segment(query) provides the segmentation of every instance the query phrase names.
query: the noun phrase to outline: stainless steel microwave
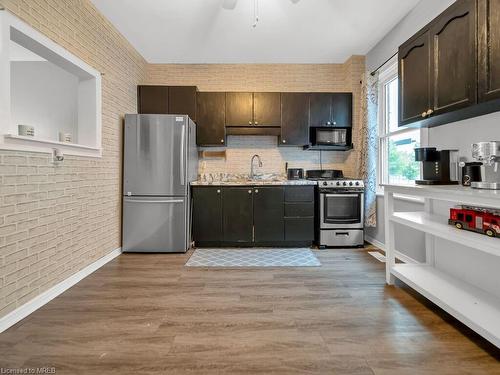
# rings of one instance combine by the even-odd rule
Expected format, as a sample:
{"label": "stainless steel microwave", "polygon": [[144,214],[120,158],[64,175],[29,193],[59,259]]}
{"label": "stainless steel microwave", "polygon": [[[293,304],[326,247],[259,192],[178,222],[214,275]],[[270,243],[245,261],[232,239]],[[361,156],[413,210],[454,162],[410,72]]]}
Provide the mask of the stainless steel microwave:
{"label": "stainless steel microwave", "polygon": [[315,127],[311,128],[311,132],[312,130],[311,139],[311,143],[315,146],[347,146],[351,143],[350,136],[350,128],[319,127]]}

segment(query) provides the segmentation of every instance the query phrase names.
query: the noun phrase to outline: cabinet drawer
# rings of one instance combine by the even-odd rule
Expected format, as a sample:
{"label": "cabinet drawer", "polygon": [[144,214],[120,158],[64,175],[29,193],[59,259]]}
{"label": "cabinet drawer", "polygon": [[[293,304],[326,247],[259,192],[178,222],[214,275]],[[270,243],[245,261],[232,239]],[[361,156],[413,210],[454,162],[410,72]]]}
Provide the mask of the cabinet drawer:
{"label": "cabinet drawer", "polygon": [[314,218],[310,218],[285,218],[285,241],[314,241]]}
{"label": "cabinet drawer", "polygon": [[285,186],[285,202],[314,202],[314,186]]}
{"label": "cabinet drawer", "polygon": [[314,215],[314,203],[312,202],[308,202],[306,203],[285,203],[285,217],[313,217]]}

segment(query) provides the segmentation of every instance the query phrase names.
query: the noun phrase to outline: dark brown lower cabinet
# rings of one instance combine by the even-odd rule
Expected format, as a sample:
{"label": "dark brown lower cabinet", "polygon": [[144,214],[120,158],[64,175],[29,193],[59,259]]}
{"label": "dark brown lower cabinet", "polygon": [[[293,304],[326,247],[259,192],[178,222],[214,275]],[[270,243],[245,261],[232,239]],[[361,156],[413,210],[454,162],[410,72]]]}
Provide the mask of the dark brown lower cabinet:
{"label": "dark brown lower cabinet", "polygon": [[220,242],[223,240],[222,221],[222,194],[220,187],[201,187],[197,188],[194,188],[192,193],[193,205],[193,240],[198,243],[201,242]]}
{"label": "dark brown lower cabinet", "polygon": [[284,241],[284,191],[283,187],[254,187],[254,194],[253,208],[254,214],[254,243]]}
{"label": "dark brown lower cabinet", "polygon": [[240,243],[251,243],[253,240],[253,189],[250,187],[224,187],[222,190],[222,205],[223,239],[225,242]]}
{"label": "dark brown lower cabinet", "polygon": [[196,186],[192,188],[193,204],[193,239],[197,246],[260,246],[306,246],[312,244],[314,240],[314,186],[299,187],[293,186],[274,186],[216,187]]}

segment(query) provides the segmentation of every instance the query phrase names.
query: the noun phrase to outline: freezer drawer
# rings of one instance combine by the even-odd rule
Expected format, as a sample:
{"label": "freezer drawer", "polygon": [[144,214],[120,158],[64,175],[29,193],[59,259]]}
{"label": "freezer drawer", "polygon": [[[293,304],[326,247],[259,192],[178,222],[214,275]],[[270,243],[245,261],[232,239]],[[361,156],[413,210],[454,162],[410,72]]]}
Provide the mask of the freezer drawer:
{"label": "freezer drawer", "polygon": [[122,250],[126,252],[186,252],[188,248],[188,211],[187,198],[183,197],[124,197],[123,208],[123,237]]}
{"label": "freezer drawer", "polygon": [[364,231],[361,229],[329,229],[327,230],[320,230],[320,241],[319,245],[329,247],[349,247],[364,246]]}

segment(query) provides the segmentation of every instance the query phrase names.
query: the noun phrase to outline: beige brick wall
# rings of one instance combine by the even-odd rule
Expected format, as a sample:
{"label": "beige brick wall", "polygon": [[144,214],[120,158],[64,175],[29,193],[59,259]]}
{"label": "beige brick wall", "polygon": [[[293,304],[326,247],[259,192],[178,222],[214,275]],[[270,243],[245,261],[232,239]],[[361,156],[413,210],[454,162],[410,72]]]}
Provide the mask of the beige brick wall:
{"label": "beige brick wall", "polygon": [[56,167],[49,163],[48,154],[0,151],[0,318],[6,314],[96,260],[120,246],[121,124],[123,113],[136,112],[136,85],[145,80],[146,62],[101,14],[86,0],[0,0],[1,5],[104,74],[102,84],[103,157],[99,159],[67,156],[62,166]]}
{"label": "beige brick wall", "polygon": [[[354,56],[343,64],[149,64],[146,84],[195,85],[202,91],[258,91],[353,92],[353,141],[355,149],[348,152],[322,152],[321,159],[323,168],[342,168],[347,176],[359,177],[359,153],[357,147],[360,143],[360,78],[365,69],[364,56]],[[276,137],[268,137],[228,136],[226,159],[209,159],[200,161],[200,173],[250,173],[250,159],[255,152],[263,158],[263,173],[278,173],[283,171],[285,162],[289,162],[289,167],[301,167],[307,169],[320,168],[320,152],[305,151],[297,147],[277,147]]]}

